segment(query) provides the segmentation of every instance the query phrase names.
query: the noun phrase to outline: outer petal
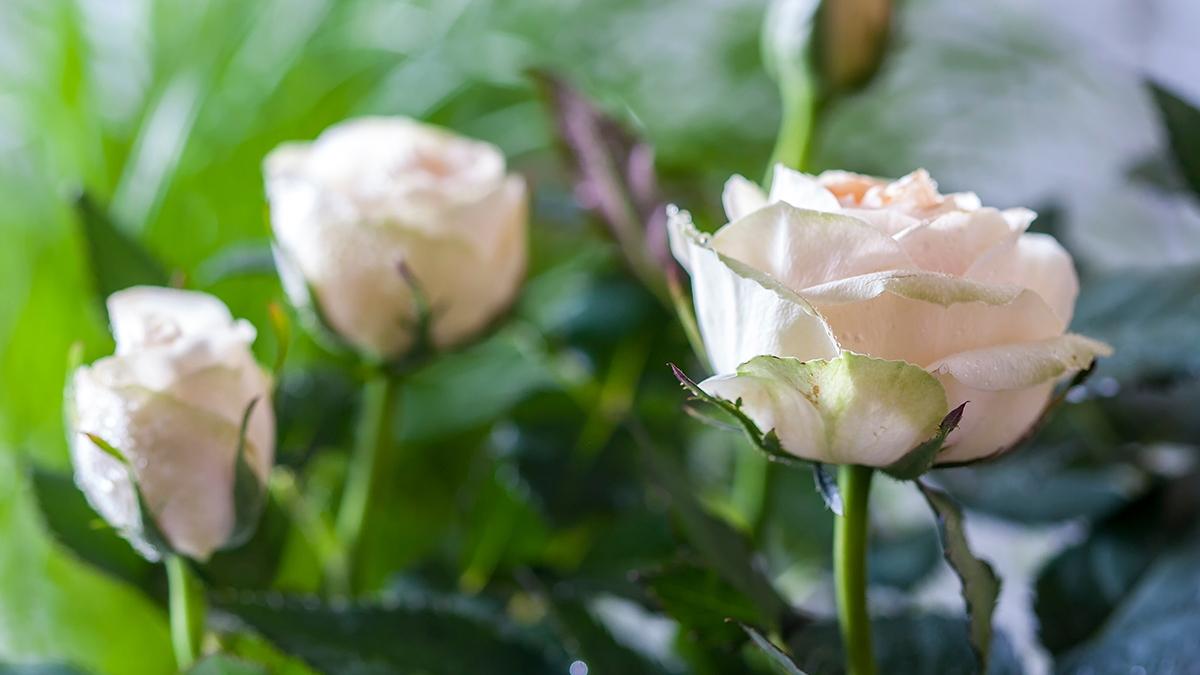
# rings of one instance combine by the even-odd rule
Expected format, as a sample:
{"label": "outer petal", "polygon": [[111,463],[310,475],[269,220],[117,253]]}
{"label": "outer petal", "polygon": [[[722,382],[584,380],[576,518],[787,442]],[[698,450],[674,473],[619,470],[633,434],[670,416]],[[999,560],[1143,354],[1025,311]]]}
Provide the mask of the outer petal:
{"label": "outer petal", "polygon": [[818,182],[815,177],[788,168],[782,164],[776,164],[774,168],[768,202],[773,203],[783,202],[798,208],[833,213],[841,212],[841,206],[836,196]]}
{"label": "outer petal", "polygon": [[808,359],[833,357],[839,353],[837,344],[825,323],[809,304],[793,292],[766,276],[736,261],[720,255],[708,246],[708,239],[693,228],[688,213],[671,209],[668,224],[672,247],[682,264],[690,270],[698,323],[711,362],[717,373],[732,373],[742,362],[762,354],[774,354]]}
{"label": "outer petal", "polygon": [[[528,209],[525,182],[518,176],[510,176],[494,194],[472,206],[469,214],[457,214],[458,223],[475,223],[473,236],[454,239],[414,241],[406,259],[432,306],[434,343],[440,347],[452,346],[468,339],[483,329],[514,300],[524,276],[526,266]],[[458,251],[464,241],[473,247],[465,256]]]}
{"label": "outer petal", "polygon": [[931,222],[914,227],[897,235],[896,240],[921,269],[961,276],[978,257],[992,247],[1012,240],[1015,236],[1008,222],[998,210],[985,208],[971,212],[955,211],[938,217]]}
{"label": "outer petal", "polygon": [[733,175],[725,184],[722,196],[722,201],[727,219],[731,222],[744,217],[768,204],[766,195],[757,184],[740,175]]}
{"label": "outer petal", "polygon": [[804,209],[781,202],[772,204],[722,228],[712,237],[712,248],[722,254],[770,275],[791,289],[797,291],[833,280],[884,270],[917,269],[896,241],[863,222],[847,216]]}
{"label": "outer petal", "polygon": [[[238,428],[219,417],[188,406],[171,397],[134,386],[111,388],[95,378],[90,368],[80,368],[74,379],[72,455],[77,483],[99,513],[144,552],[136,500],[125,467],[97,447],[82,432],[95,433],[125,453],[156,522],[175,550],[202,561],[228,540],[234,521],[232,485]],[[248,450],[255,458],[266,454],[251,441]]]}
{"label": "outer petal", "polygon": [[976,260],[966,272],[965,276],[982,282],[1020,285],[1036,292],[1045,300],[1066,325],[1070,323],[1079,289],[1078,277],[1071,257],[1051,235],[1036,233],[1022,234],[1017,239],[996,245]]}
{"label": "outer petal", "polygon": [[1041,416],[1056,382],[1071,373],[1087,368],[1096,357],[1111,354],[1111,347],[1080,335],[1069,334],[1046,340],[974,350],[953,355],[931,365],[930,369],[944,386],[952,407],[969,400],[960,424],[947,441],[948,449],[938,457],[940,461],[958,462],[981,458],[1006,449],[1021,439]]}
{"label": "outer petal", "polygon": [[735,375],[716,376],[700,384],[707,393],[734,401],[741,399],[743,411],[763,430],[774,429],[784,450],[805,459],[830,463],[887,466],[932,436],[948,409],[946,396],[938,381],[922,369],[909,364],[845,352],[833,360],[802,361],[761,355],[741,365]]}
{"label": "outer petal", "polygon": [[1045,339],[1061,334],[1065,325],[1036,293],[1013,286],[990,285],[940,274],[925,272],[882,272],[842,280],[807,289],[802,294],[821,313],[833,330],[842,348],[890,360],[903,360],[924,367],[950,354],[991,346]]}
{"label": "outer petal", "polygon": [[139,286],[118,291],[108,298],[107,304],[118,356],[136,354],[138,358],[132,362],[126,376],[151,389],[164,389],[177,379],[195,371],[222,364],[235,367],[240,365],[256,335],[255,327],[243,320],[234,320],[227,307],[216,298],[206,293],[159,287]]}

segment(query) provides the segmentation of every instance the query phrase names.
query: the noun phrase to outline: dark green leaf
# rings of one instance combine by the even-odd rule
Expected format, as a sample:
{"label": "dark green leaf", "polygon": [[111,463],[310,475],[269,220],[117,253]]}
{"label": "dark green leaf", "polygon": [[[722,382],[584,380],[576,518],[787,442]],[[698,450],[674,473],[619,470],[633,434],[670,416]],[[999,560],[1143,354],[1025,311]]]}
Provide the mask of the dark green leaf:
{"label": "dark green leaf", "polygon": [[557,386],[544,349],[535,336],[525,331],[514,328],[500,332],[488,339],[457,353],[444,356],[406,378],[397,416],[400,421],[400,441],[406,443],[430,441],[491,422],[523,398],[535,392]]}
{"label": "dark green leaf", "polygon": [[455,675],[461,673],[519,673],[533,675],[566,672],[565,656],[556,650],[549,650],[521,633],[518,628],[493,611],[460,598],[410,597],[400,601],[375,604],[331,606],[312,599],[243,596],[214,603],[215,609],[231,614],[263,635],[287,653],[300,657],[320,671],[347,675],[406,674]]}
{"label": "dark green leaf", "polygon": [[1042,642],[1051,652],[1059,654],[1084,642],[1102,628],[1114,612],[1133,590],[1136,583],[1166,549],[1179,540],[1194,523],[1200,503],[1200,484],[1193,477],[1179,479],[1156,489],[1095,525],[1087,539],[1065,550],[1043,568],[1037,580],[1035,609],[1038,616]]}
{"label": "dark green leaf", "polygon": [[241,659],[223,655],[213,655],[202,660],[186,671],[188,675],[268,675],[268,671],[263,667]]}
{"label": "dark green leaf", "polygon": [[240,545],[235,547],[228,546],[214,553],[207,562],[199,566],[199,570],[210,588],[260,589],[270,586],[276,575],[292,525],[288,514],[272,494],[268,494],[257,526],[252,536]]}
{"label": "dark green leaf", "polygon": [[1192,538],[1155,563],[1096,637],[1060,659],[1057,672],[1072,675],[1113,675],[1129,673],[1144,673],[1152,675],[1193,672],[1195,663],[1200,663],[1200,641],[1195,640],[1200,631],[1200,598],[1195,591],[1200,583],[1200,541],[1193,532]]}
{"label": "dark green leaf", "polygon": [[75,201],[75,207],[85,240],[96,291],[102,301],[116,291],[136,285],[167,285],[168,275],[159,261],[137,242],[115,225],[104,208],[98,204],[86,193],[80,193]]}
{"label": "dark green leaf", "polygon": [[745,639],[735,623],[754,623],[761,617],[754,603],[710,568],[683,562],[677,562],[639,573],[637,579],[668,615],[677,621],[685,631],[692,632],[706,644],[726,645],[740,642]]}
{"label": "dark green leaf", "polygon": [[[872,621],[874,649],[880,673],[888,675],[897,674],[977,675],[980,671],[975,655],[969,645],[967,620],[933,614],[919,614],[879,618]],[[807,672],[825,675],[842,675],[844,671],[840,632],[836,623],[831,620],[812,624],[789,636],[788,643],[797,666]],[[987,675],[1023,675],[1024,668],[1004,634],[996,634]]]}
{"label": "dark green leaf", "polygon": [[874,528],[871,532],[871,537],[868,553],[869,558],[868,571],[870,583],[910,591],[918,584],[928,578],[941,561],[941,548],[937,529],[931,524],[921,526],[897,528]]}
{"label": "dark green leaf", "polygon": [[258,243],[238,243],[230,245],[199,265],[196,270],[196,282],[202,286],[209,286],[231,279],[250,276],[264,276],[274,278],[277,272],[270,244],[266,242]]}
{"label": "dark green leaf", "polygon": [[1150,83],[1150,88],[1156,102],[1170,141],[1170,145],[1181,172],[1195,194],[1200,197],[1200,110],[1156,83]]}
{"label": "dark green leaf", "polygon": [[127,542],[94,512],[70,476],[35,468],[31,473],[33,490],[47,527],[56,539],[81,559],[115,576],[141,588],[147,588],[156,575],[156,567],[136,554]]}
{"label": "dark green leaf", "polygon": [[686,472],[675,460],[656,448],[643,448],[643,454],[652,477],[668,494],[690,542],[729,584],[745,595],[755,606],[759,614],[754,624],[777,629],[791,613],[791,609],[767,579],[746,540],[726,523],[712,515],[696,500],[693,489],[687,483]]}
{"label": "dark green leaf", "polygon": [[742,628],[754,644],[766,657],[771,670],[778,675],[805,675],[789,656],[768,640],[754,628],[741,624]]}
{"label": "dark green leaf", "polygon": [[970,641],[979,662],[981,671],[987,670],[993,634],[992,619],[1000,589],[1000,581],[989,563],[978,558],[971,552],[966,537],[962,510],[946,493],[918,480],[917,485],[936,515],[941,534],[944,556],[961,581],[963,598],[966,604],[970,627]]}
{"label": "dark green leaf", "polygon": [[947,414],[939,424],[937,431],[934,436],[907,453],[898,460],[883,470],[894,478],[901,480],[914,480],[932,468],[947,436],[959,425],[968,402],[964,402]]}
{"label": "dark green leaf", "polygon": [[604,673],[619,673],[631,675],[662,675],[663,669],[656,664],[628,646],[617,641],[613,634],[595,617],[583,599],[562,584],[556,585],[552,592],[545,591],[535,582],[548,605],[553,624],[571,658],[587,663],[589,672]]}

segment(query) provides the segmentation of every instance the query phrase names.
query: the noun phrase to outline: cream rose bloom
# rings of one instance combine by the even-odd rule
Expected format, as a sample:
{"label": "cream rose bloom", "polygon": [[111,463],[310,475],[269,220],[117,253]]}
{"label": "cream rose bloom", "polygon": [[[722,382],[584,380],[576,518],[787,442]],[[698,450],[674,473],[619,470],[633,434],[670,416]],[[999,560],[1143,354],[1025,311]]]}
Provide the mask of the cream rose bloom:
{"label": "cream rose bloom", "polygon": [[1050,236],[1024,232],[1036,215],[1029,210],[984,208],[973,193],[942,195],[928,174],[920,170],[894,182],[843,172],[827,172],[814,177],[780,167],[775,170],[770,195],[739,175],[728,181],[722,198],[730,222],[711,236],[697,232],[685,212],[673,211],[669,230],[674,254],[691,275],[698,324],[716,375],[699,384],[706,393],[740,403],[743,411],[765,432],[774,429],[785,452],[820,462],[888,466],[934,435],[946,412],[968,401],[963,418],[937,458],[939,462],[965,462],[1001,452],[1020,440],[1041,416],[1056,382],[1110,351],[1103,343],[1066,332],[1079,286],[1070,255]]}
{"label": "cream rose bloom", "polygon": [[[458,344],[476,334],[514,299],[523,275],[526,258],[527,200],[523,179],[506,173],[505,159],[497,147],[405,118],[361,118],[330,127],[313,143],[288,143],[274,150],[265,161],[266,186],[276,243],[276,258],[285,288],[296,305],[312,305],[327,326],[353,347],[381,359],[401,357],[415,343],[417,318],[413,284],[427,297],[431,314],[431,338],[436,347]],[[402,264],[412,273],[407,277],[399,272]]]}
{"label": "cream rose bloom", "polygon": [[[248,405],[257,400],[246,428],[244,458],[256,478],[264,484],[273,461],[275,431],[271,400],[271,379],[255,361],[249,349],[256,330],[244,320],[235,321],[223,303],[204,293],[153,287],[137,287],[114,293],[107,302],[117,352],[74,371],[68,388],[67,409],[75,480],[97,512],[151,559],[157,558],[130,476],[132,472],[154,525],[174,551],[202,561],[229,542],[238,522],[234,494],[241,424]],[[89,433],[121,453],[124,463],[96,445]]]}

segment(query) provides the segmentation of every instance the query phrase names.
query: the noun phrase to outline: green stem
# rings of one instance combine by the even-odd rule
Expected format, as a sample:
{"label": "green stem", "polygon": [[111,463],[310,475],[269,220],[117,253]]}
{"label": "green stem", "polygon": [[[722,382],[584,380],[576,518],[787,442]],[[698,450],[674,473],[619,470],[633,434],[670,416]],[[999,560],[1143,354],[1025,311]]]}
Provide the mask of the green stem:
{"label": "green stem", "polygon": [[871,627],[866,594],[867,586],[866,561],[868,534],[868,512],[869,492],[873,471],[870,467],[844,465],[839,468],[838,484],[843,504],[843,515],[835,519],[834,544],[834,568],[840,627],[845,656],[847,675],[875,675],[876,669],[871,637]]}
{"label": "green stem", "polygon": [[808,170],[812,138],[815,131],[818,111],[815,94],[808,78],[785,83],[781,85],[783,97],[781,123],[765,182],[769,188],[775,164],[781,163],[790,168],[803,171]]}
{"label": "green stem", "polygon": [[190,569],[186,560],[179,555],[169,555],[164,561],[168,578],[169,602],[169,613],[172,642],[178,667],[181,671],[190,667],[200,654],[204,630],[205,612],[206,611],[203,590],[200,582]]}
{"label": "green stem", "polygon": [[383,371],[376,371],[365,384],[355,450],[349,467],[341,505],[338,514],[336,529],[344,554],[339,561],[349,573],[351,591],[358,592],[358,567],[356,563],[371,507],[384,476],[389,453],[393,449],[391,423],[400,382]]}

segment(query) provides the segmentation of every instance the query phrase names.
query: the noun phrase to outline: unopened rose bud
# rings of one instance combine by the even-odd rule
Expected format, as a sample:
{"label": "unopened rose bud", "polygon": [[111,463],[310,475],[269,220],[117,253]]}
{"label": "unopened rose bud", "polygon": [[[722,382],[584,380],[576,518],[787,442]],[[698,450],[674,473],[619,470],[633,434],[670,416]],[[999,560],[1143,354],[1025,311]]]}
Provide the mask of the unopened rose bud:
{"label": "unopened rose bud", "polygon": [[673,251],[690,272],[699,327],[716,375],[698,385],[704,392],[734,403],[765,433],[773,430],[784,452],[820,462],[888,467],[942,430],[949,433],[937,462],[966,462],[1004,451],[1023,438],[1045,411],[1055,384],[1111,351],[1105,344],[1067,332],[1079,286],[1071,257],[1050,235],[1025,233],[1035,214],[1027,209],[999,210],[982,206],[974,193],[942,194],[924,170],[894,181],[841,172],[810,176],[778,166],[768,194],[738,175],[727,183],[723,199],[730,222],[711,236],[697,233],[683,212],[675,212],[670,228]]}
{"label": "unopened rose bud", "polygon": [[238,544],[253,527],[274,452],[274,421],[270,397],[271,379],[255,361],[249,348],[256,330],[244,320],[235,320],[222,302],[204,293],[153,287],[137,287],[114,293],[107,302],[117,353],[77,369],[71,377],[66,401],[75,480],[96,511],[151,560],[171,551],[202,561],[221,548]]}
{"label": "unopened rose bud", "polygon": [[526,258],[527,198],[523,179],[507,173],[505,159],[497,147],[406,118],[362,118],[335,125],[311,143],[286,143],[265,159],[266,184],[279,268],[286,292],[296,305],[313,307],[324,324],[344,342],[373,357],[388,360],[399,359],[424,337],[420,333],[426,325],[433,345],[439,348],[461,343],[479,332],[513,301],[524,273]]}

